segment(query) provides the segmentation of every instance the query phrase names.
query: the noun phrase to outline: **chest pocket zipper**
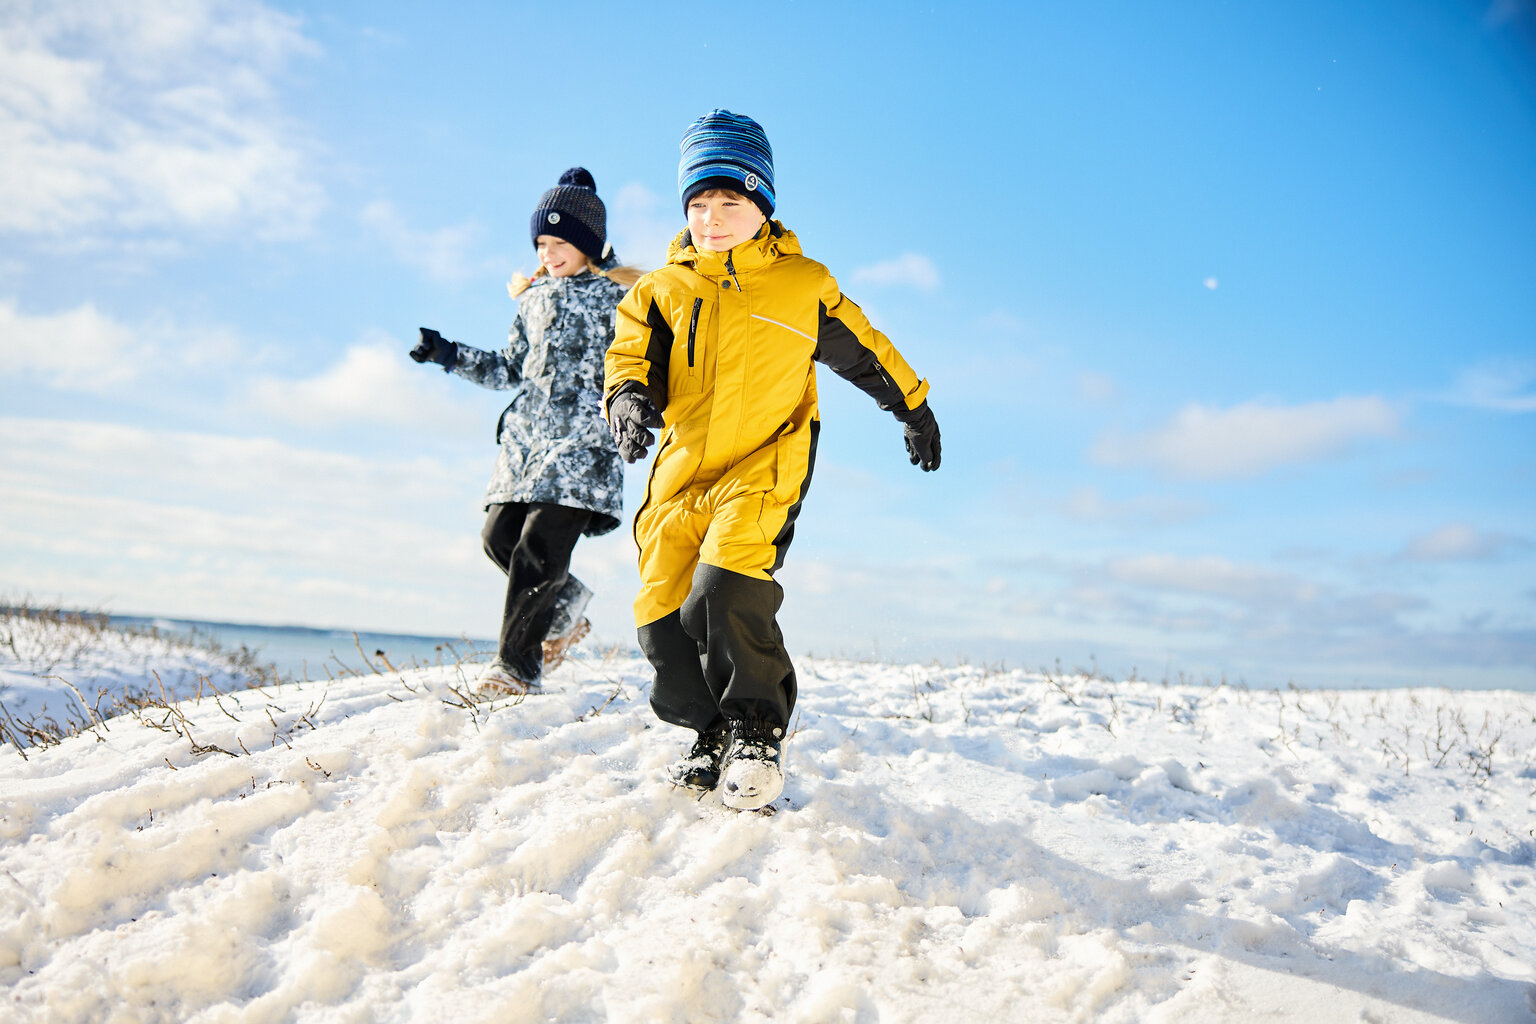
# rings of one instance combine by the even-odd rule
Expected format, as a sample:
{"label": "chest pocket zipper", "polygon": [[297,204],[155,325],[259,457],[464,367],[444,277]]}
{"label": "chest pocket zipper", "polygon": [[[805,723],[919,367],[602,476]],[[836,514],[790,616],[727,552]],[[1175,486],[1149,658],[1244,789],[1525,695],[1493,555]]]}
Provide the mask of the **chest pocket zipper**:
{"label": "chest pocket zipper", "polygon": [[695,348],[698,323],[703,302],[702,297],[696,297],[693,303],[687,342],[687,361],[690,371],[695,367]]}

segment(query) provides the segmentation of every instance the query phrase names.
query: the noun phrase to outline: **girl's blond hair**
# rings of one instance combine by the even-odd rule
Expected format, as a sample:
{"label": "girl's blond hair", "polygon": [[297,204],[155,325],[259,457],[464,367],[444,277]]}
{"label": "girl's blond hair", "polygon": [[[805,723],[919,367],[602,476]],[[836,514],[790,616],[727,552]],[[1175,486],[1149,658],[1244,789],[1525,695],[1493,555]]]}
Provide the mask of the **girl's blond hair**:
{"label": "girl's blond hair", "polygon": [[[603,269],[589,257],[585,268],[594,273],[608,278],[626,287],[632,287],[645,272],[638,268],[625,265],[616,265]],[[519,271],[513,274],[507,285],[507,289],[511,298],[516,299],[536,280],[549,274],[547,270],[542,264],[530,278]]]}

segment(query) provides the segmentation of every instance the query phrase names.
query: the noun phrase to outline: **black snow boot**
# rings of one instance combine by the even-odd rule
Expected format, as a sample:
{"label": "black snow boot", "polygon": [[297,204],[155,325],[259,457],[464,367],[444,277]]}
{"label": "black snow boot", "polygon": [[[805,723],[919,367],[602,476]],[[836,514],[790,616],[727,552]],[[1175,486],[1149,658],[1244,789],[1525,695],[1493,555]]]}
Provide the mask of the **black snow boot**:
{"label": "black snow boot", "polygon": [[779,796],[783,788],[783,776],[781,762],[781,745],[784,734],[782,727],[761,721],[736,720],[730,723],[730,734],[720,773],[721,800],[726,806],[742,810],[754,810],[766,806]]}
{"label": "black snow boot", "polygon": [[722,756],[727,740],[726,727],[721,726],[697,734],[697,740],[687,755],[671,764],[667,770],[667,776],[674,784],[695,790],[712,791],[718,784]]}

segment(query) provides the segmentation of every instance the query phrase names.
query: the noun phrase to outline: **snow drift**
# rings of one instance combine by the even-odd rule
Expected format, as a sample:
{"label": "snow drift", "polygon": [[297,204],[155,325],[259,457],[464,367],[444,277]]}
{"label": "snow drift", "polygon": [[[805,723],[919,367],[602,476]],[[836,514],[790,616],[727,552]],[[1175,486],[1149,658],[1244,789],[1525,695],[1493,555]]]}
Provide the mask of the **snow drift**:
{"label": "snow drift", "polygon": [[1532,805],[1536,698],[1519,693],[1427,691],[1263,692],[1002,671],[800,660],[802,698],[786,749],[788,787],[769,813],[739,813],[661,782],[663,769],[692,739],[649,714],[644,662],[587,652],[554,672],[549,694],[485,705],[466,698],[463,669],[452,667],[217,693],[109,720],[49,749],[0,749],[0,1017],[30,1021],[809,1021],[1501,1021],[1531,1020],[1536,914]]}

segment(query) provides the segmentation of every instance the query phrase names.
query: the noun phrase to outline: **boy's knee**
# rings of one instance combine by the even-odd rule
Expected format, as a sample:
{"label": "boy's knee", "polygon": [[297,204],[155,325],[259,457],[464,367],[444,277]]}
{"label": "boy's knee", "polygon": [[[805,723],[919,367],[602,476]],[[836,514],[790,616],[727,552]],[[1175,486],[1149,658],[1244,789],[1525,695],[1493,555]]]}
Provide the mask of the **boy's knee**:
{"label": "boy's knee", "polygon": [[707,594],[698,586],[694,586],[684,600],[677,614],[681,630],[702,649],[708,638],[709,603]]}
{"label": "boy's knee", "polygon": [[694,573],[691,590],[683,606],[683,626],[692,634],[703,639],[701,631],[711,616],[729,615],[731,619],[749,622],[772,621],[782,602],[783,592],[779,584],[771,579],[764,579],[701,562]]}
{"label": "boy's knee", "polygon": [[682,621],[682,613],[678,611],[638,628],[637,633],[640,647],[647,659],[658,672],[658,676],[664,671],[671,671],[677,667],[697,669],[701,643],[688,633]]}

